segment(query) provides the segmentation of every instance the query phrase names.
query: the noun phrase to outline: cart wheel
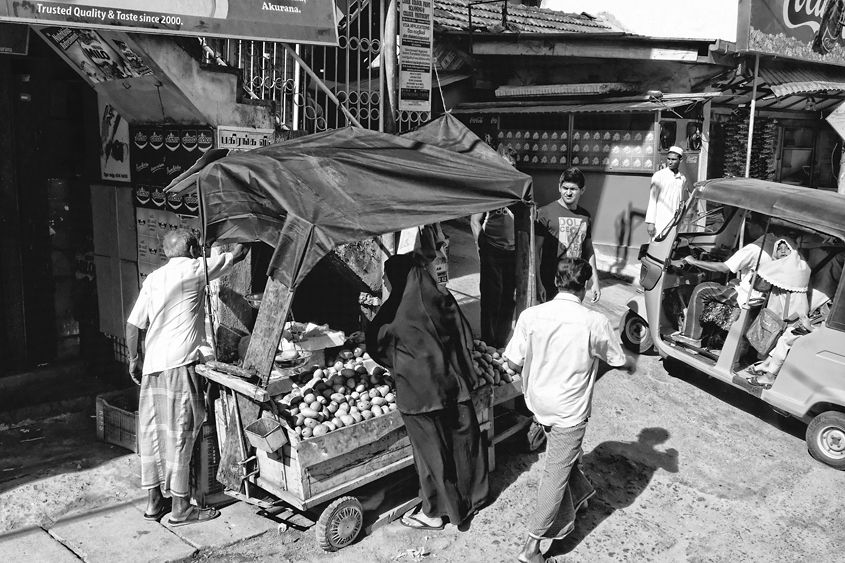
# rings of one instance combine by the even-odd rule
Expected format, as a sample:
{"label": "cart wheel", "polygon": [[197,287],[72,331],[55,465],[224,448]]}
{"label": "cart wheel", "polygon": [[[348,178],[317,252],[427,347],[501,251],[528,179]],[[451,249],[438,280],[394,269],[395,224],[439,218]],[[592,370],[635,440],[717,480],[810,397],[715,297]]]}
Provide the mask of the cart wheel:
{"label": "cart wheel", "polygon": [[361,504],[355,497],[347,496],[338,499],[331,503],[322,513],[316,525],[316,539],[322,549],[329,552],[337,551],[350,544],[358,535],[362,528],[363,522],[363,509]]}
{"label": "cart wheel", "polygon": [[639,354],[644,354],[648,353],[653,349],[654,343],[650,333],[648,325],[645,320],[636,313],[632,311],[628,311],[623,317],[622,322],[621,339],[625,347],[632,352]]}

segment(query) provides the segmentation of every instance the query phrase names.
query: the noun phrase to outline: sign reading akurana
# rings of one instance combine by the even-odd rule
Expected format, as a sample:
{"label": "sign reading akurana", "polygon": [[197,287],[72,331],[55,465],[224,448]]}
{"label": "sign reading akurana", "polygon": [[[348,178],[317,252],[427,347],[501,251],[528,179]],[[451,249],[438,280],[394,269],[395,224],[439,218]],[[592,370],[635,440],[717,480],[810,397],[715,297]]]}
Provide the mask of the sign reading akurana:
{"label": "sign reading akurana", "polygon": [[116,28],[126,31],[137,31],[168,34],[251,39],[337,46],[337,30],[334,2],[330,0],[80,0],[33,1],[0,0],[0,21],[95,28]]}

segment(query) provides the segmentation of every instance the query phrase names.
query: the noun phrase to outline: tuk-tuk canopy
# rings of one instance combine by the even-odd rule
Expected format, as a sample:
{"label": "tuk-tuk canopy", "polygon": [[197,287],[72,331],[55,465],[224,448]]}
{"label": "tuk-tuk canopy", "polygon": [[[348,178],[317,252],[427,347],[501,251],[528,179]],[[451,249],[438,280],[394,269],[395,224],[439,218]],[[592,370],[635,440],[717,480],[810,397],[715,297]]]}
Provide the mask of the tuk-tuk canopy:
{"label": "tuk-tuk canopy", "polygon": [[198,187],[205,221],[206,242],[265,242],[275,248],[267,274],[289,287],[296,287],[317,262],[339,245],[415,226],[457,218],[530,200],[531,177],[516,170],[455,118],[448,113],[416,131],[400,136],[351,127],[318,133],[247,152],[229,154],[211,153],[170,185],[168,191],[186,192]]}
{"label": "tuk-tuk canopy", "polygon": [[795,224],[845,239],[845,196],[833,192],[749,178],[722,178],[703,181],[696,184],[699,196],[709,201],[746,209],[786,220]]}

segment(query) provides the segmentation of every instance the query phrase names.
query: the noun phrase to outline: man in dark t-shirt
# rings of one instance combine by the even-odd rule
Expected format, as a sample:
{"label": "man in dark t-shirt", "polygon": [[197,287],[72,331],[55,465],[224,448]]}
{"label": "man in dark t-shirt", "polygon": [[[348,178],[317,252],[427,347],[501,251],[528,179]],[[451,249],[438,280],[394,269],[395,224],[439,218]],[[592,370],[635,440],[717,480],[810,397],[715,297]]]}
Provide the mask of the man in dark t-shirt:
{"label": "man in dark t-shirt", "polygon": [[601,295],[591,235],[592,220],[590,214],[577,204],[585,189],[585,179],[583,174],[578,168],[572,167],[562,173],[559,182],[560,198],[540,208],[535,223],[535,240],[538,287],[538,298],[542,303],[551,299],[557,294],[554,278],[558,261],[563,257],[582,258],[589,261],[593,272],[591,282],[592,302],[597,302]]}

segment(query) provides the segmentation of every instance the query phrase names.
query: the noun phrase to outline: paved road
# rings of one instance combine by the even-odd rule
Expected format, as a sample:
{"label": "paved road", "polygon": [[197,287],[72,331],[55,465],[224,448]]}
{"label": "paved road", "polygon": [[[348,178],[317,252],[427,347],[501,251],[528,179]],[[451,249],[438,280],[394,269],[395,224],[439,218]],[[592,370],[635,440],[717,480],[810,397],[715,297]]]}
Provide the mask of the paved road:
{"label": "paved road", "polygon": [[[569,538],[547,547],[550,560],[573,562],[776,562],[845,561],[845,516],[841,500],[845,475],[819,464],[807,454],[803,438],[805,426],[796,420],[782,418],[748,394],[674,364],[665,366],[657,356],[641,356],[633,376],[612,369],[603,373],[597,384],[593,411],[584,446],[586,473],[600,491]],[[533,509],[544,456],[506,447],[498,450],[498,467],[491,477],[493,500],[473,521],[468,530],[462,532],[451,526],[441,532],[412,531],[394,522],[337,553],[327,555],[316,546],[312,531],[268,534],[226,550],[203,554],[210,561],[287,561],[291,562],[348,561],[513,562],[523,538],[526,521]],[[471,321],[477,324],[477,263],[465,232],[452,229],[452,290],[459,295]],[[604,275],[604,296],[598,308],[616,321],[634,292],[629,283]]]}

